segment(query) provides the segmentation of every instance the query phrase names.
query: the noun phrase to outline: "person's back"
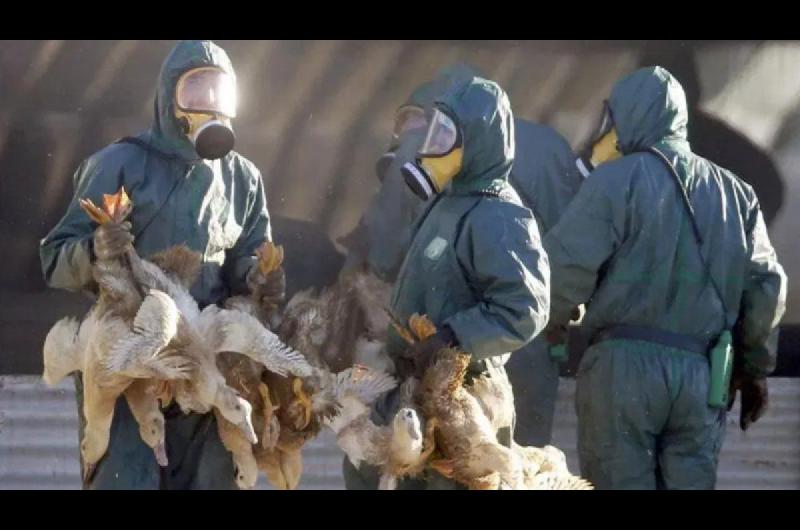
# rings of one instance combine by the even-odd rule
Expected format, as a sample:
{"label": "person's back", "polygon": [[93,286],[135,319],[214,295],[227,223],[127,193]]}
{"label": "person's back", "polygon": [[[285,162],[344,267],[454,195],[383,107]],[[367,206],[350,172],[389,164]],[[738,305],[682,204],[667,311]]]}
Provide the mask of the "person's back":
{"label": "person's back", "polygon": [[576,166],[576,158],[567,140],[552,127],[516,117],[514,121],[516,150],[514,163],[509,180],[525,206],[531,209],[536,218],[540,233],[544,235],[555,225],[572,199],[578,191],[584,179]]}
{"label": "person's back", "polygon": [[[743,427],[762,413],[767,388],[763,378],[774,368],[775,352],[770,342],[784,309],[786,280],[767,236],[764,221],[752,189],[726,170],[692,153],[686,138],[686,103],[681,87],[667,71],[659,67],[642,69],[618,81],[607,104],[620,157],[595,168],[555,228],[545,237],[544,244],[552,263],[551,326],[564,326],[574,306],[588,301],[583,324],[594,332],[592,344],[581,363],[578,375],[579,454],[583,473],[600,488],[708,488],[714,485],[718,453],[724,436],[725,410],[709,405],[710,372],[708,355],[726,330],[733,332],[737,377],[744,383]],[[681,187],[685,188],[701,240],[697,240]]]}
{"label": "person's back", "polygon": [[722,308],[700,260],[690,221],[669,169],[655,154],[637,153],[599,167],[592,175],[589,187],[597,193],[591,200],[608,200],[615,215],[607,221],[607,228],[614,234],[603,242],[614,245],[613,254],[603,265],[603,278],[596,288],[583,322],[589,328],[601,329],[609,325],[622,323],[655,327],[708,339],[718,335],[736,319],[750,257],[749,236],[757,229],[764,230],[756,198],[751,187],[726,170],[684,149],[664,150],[683,181],[694,210],[703,240],[703,254],[731,312],[723,318]]}

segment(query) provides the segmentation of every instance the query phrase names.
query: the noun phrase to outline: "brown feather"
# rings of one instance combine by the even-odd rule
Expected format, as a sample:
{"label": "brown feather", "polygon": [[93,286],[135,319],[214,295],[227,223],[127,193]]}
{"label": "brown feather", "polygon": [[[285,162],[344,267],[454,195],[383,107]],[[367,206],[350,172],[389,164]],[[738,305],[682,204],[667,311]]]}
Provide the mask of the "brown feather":
{"label": "brown feather", "polygon": [[150,256],[148,260],[155,264],[166,273],[175,276],[185,288],[189,288],[194,284],[200,272],[202,265],[202,254],[191,250],[184,244],[180,244],[163,250]]}

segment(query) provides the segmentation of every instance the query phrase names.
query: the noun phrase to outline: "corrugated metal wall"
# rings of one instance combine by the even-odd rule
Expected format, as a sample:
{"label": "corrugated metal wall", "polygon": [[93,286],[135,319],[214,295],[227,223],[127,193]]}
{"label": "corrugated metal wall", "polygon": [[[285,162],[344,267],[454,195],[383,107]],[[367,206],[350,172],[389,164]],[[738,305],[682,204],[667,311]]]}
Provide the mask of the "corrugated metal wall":
{"label": "corrugated metal wall", "polygon": [[[71,380],[66,381],[54,389],[48,389],[37,377],[27,376],[0,377],[0,489],[80,489],[77,430],[77,413]],[[770,379],[770,407],[766,415],[745,434],[738,429],[738,405],[728,417],[728,430],[720,461],[718,489],[800,489],[800,379]],[[342,455],[328,431],[305,447],[305,468],[299,489],[340,489],[344,487],[341,472]],[[576,419],[574,411],[574,379],[561,379],[554,431],[554,444],[567,453],[570,469],[577,472],[576,441]],[[270,489],[262,475],[257,486],[261,489]]]}

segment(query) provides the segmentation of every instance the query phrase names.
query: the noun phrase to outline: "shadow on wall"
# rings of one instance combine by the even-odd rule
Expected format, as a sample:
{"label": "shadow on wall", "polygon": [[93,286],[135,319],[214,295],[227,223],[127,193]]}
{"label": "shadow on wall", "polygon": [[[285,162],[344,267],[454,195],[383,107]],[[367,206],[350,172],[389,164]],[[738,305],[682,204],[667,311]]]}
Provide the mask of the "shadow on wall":
{"label": "shadow on wall", "polygon": [[702,95],[694,50],[680,46],[666,48],[662,45],[646,47],[640,58],[640,66],[662,66],[675,76],[684,88],[689,109],[689,140],[693,152],[731,171],[753,187],[759,199],[766,223],[769,227],[776,217],[784,202],[785,185],[776,165],[768,153],[759,147],[746,136],[723,121],[705,112],[699,107]]}

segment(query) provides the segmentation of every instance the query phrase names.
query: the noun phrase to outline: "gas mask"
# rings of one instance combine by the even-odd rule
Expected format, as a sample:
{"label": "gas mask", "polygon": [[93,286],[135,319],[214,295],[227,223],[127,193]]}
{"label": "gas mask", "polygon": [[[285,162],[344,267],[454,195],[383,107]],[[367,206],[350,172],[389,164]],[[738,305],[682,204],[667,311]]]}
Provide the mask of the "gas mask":
{"label": "gas mask", "polygon": [[426,136],[422,146],[418,152],[414,162],[407,162],[400,168],[407,184],[414,193],[424,200],[428,200],[434,195],[442,192],[445,188],[461,170],[463,159],[463,140],[462,135],[454,120],[444,111],[439,108],[434,108]]}
{"label": "gas mask", "polygon": [[413,132],[424,131],[427,126],[427,120],[423,108],[415,105],[404,105],[396,112],[394,127],[390,144],[388,150],[380,157],[376,163],[376,173],[379,179],[383,181],[387,172],[402,150],[402,146],[405,135]]}
{"label": "gas mask", "polygon": [[593,136],[576,160],[576,165],[585,179],[595,168],[603,163],[620,158],[622,154],[619,149],[617,135],[609,105],[606,100],[604,104],[603,110],[599,124]]}
{"label": "gas mask", "polygon": [[235,139],[230,120],[236,116],[236,90],[234,78],[217,67],[203,67],[191,70],[182,75],[177,84],[175,98],[175,115],[179,122],[183,133],[187,135],[201,158],[211,160],[222,158],[233,149]]}

